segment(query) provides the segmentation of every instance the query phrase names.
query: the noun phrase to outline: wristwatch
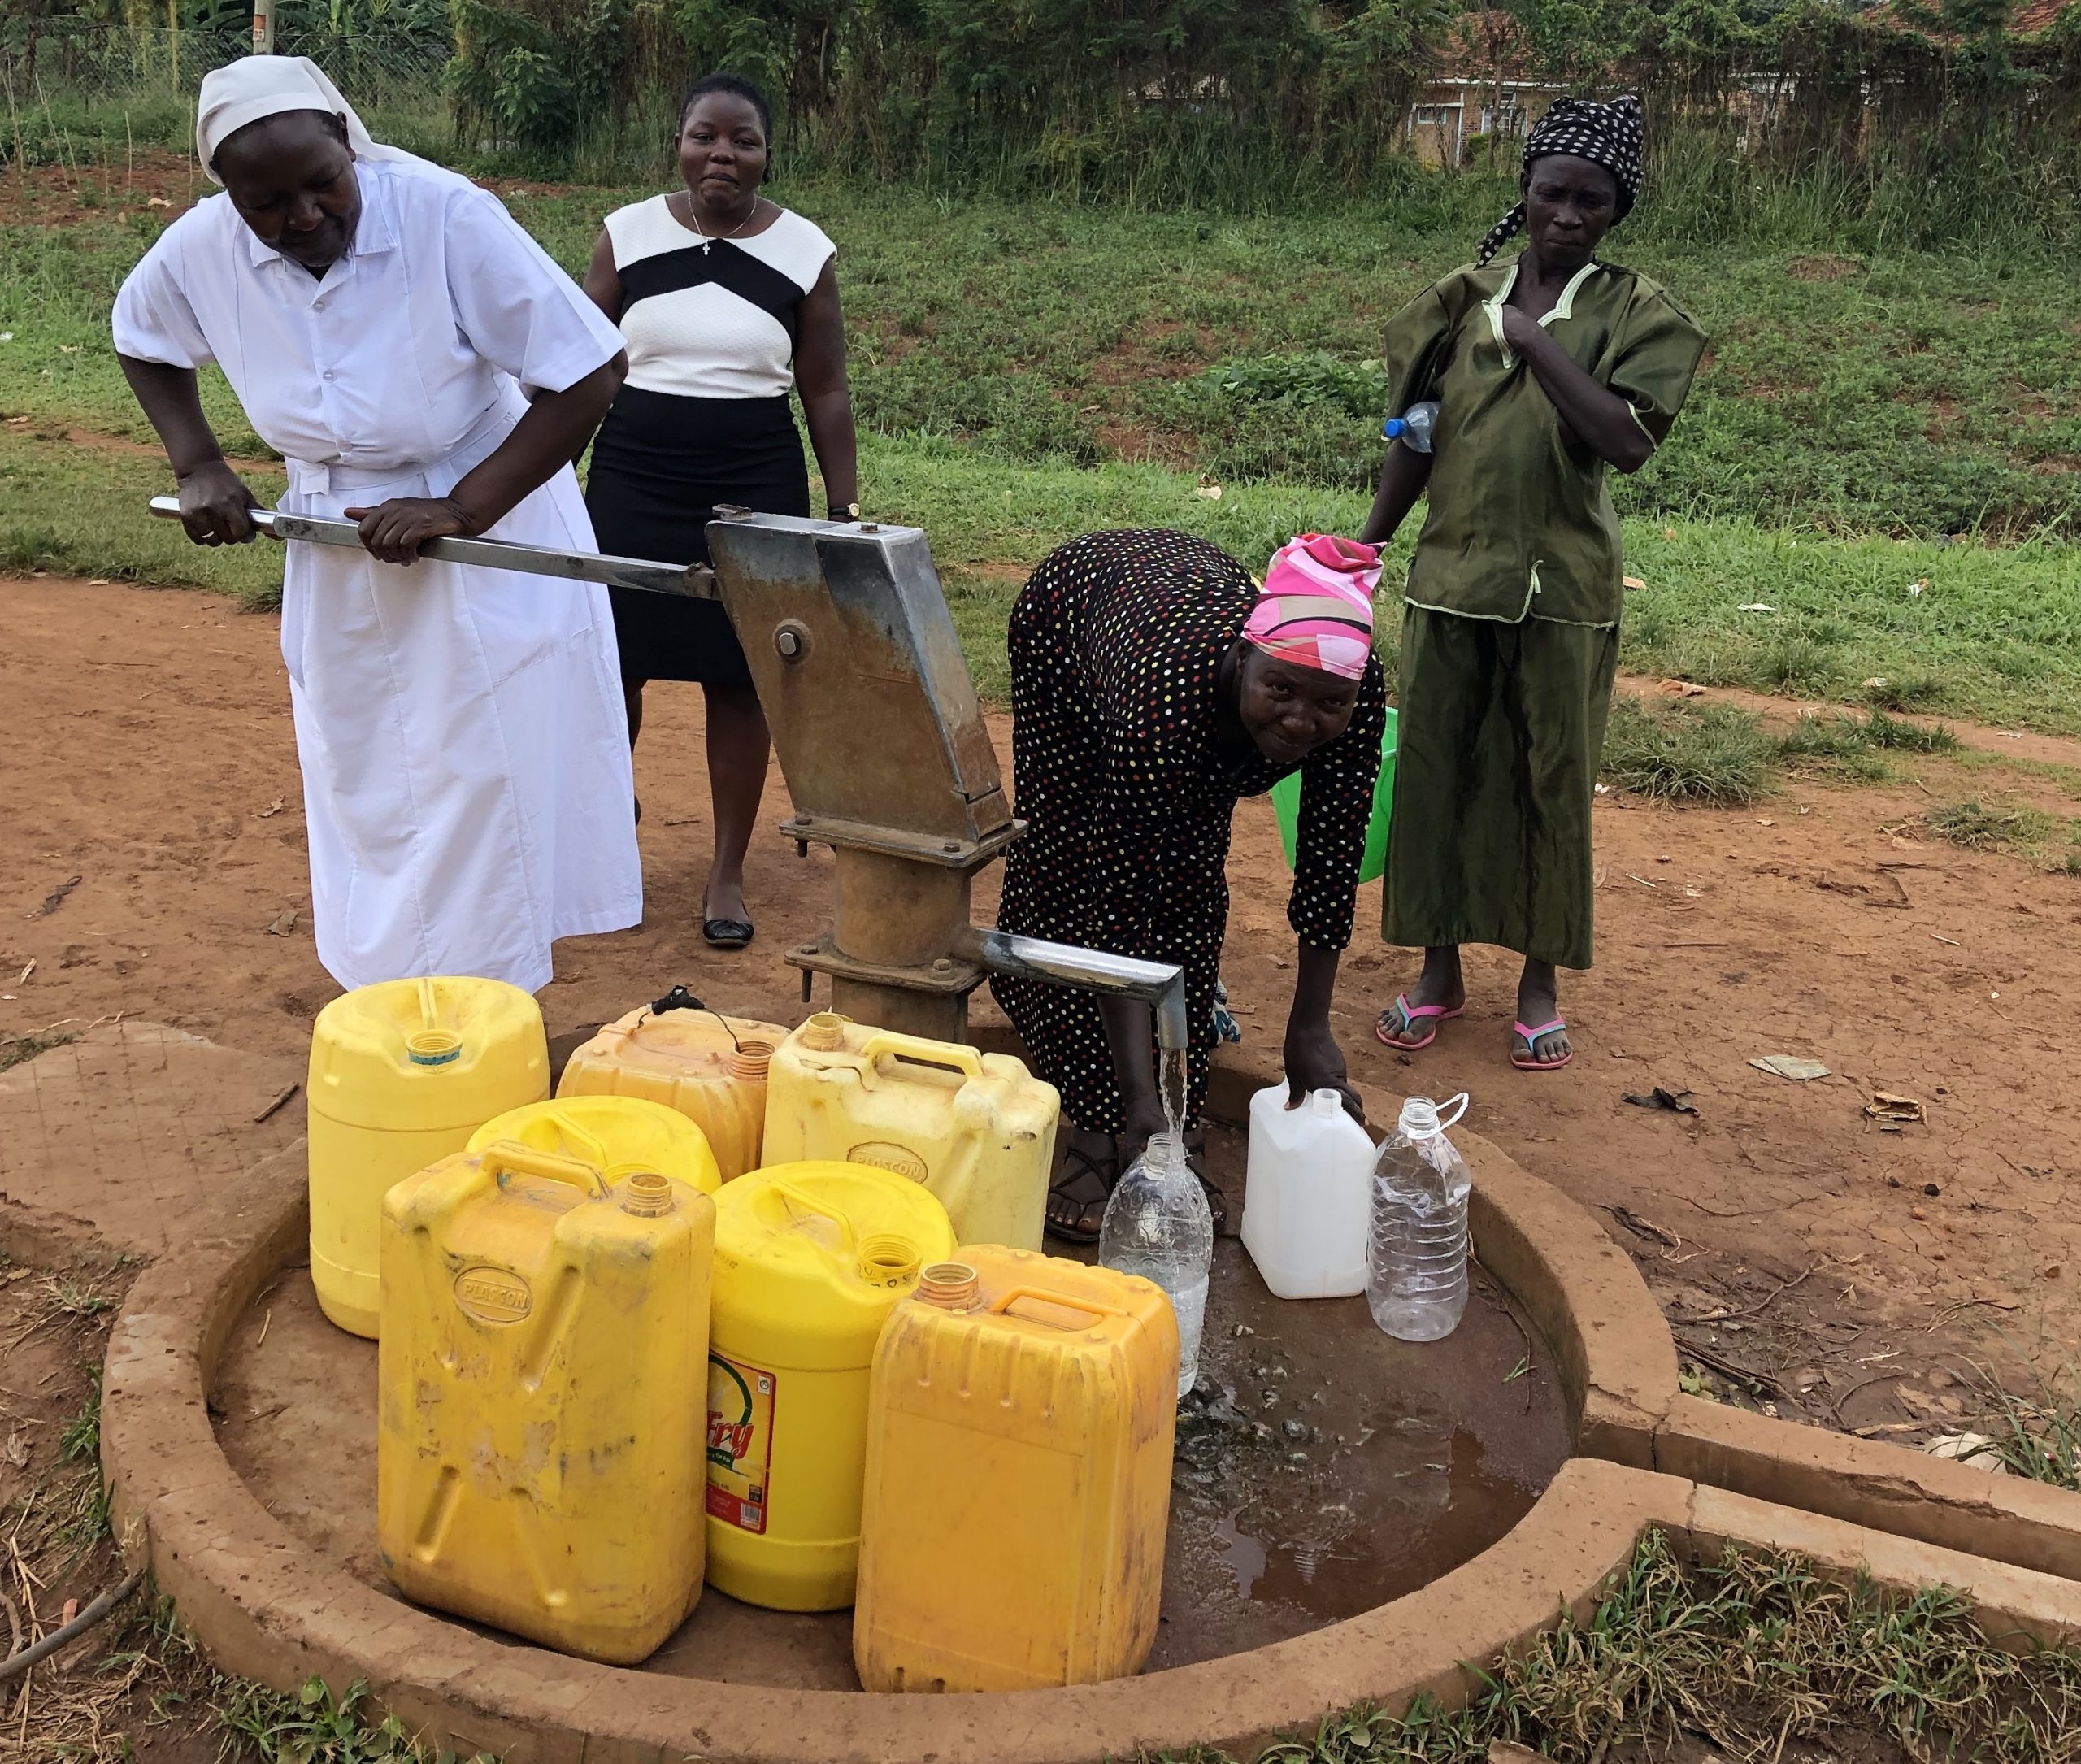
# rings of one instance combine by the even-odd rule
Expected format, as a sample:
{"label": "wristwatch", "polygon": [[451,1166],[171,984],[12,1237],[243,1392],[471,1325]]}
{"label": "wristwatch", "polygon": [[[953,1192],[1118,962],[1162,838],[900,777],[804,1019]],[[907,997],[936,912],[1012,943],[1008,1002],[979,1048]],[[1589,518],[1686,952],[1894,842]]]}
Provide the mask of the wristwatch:
{"label": "wristwatch", "polygon": [[862,512],[859,504],[855,502],[842,505],[833,504],[829,506],[828,517],[832,522],[858,522]]}

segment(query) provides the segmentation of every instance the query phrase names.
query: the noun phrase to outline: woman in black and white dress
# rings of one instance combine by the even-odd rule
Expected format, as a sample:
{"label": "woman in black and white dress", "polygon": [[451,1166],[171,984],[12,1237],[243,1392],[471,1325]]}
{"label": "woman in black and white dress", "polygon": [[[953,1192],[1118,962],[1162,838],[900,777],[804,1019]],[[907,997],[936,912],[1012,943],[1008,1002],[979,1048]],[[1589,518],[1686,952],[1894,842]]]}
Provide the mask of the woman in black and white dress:
{"label": "woman in black and white dress", "polygon": [[[623,332],[630,372],[594,443],[586,500],[602,550],[676,563],[707,562],[705,528],[719,503],[804,517],[811,512],[807,474],[788,394],[797,389],[833,519],[857,519],[857,458],[833,244],[813,223],[761,196],[771,133],[771,108],[755,85],[722,73],[698,80],[687,93],[676,147],[684,187],[608,215],[583,285]],[[716,948],[743,948],[754,935],[741,873],[767,773],[770,738],[743,652],[719,603],[610,589],[632,743],[640,731],[645,684],[654,679],[697,680],[705,687],[715,846],[703,903],[703,936]]]}

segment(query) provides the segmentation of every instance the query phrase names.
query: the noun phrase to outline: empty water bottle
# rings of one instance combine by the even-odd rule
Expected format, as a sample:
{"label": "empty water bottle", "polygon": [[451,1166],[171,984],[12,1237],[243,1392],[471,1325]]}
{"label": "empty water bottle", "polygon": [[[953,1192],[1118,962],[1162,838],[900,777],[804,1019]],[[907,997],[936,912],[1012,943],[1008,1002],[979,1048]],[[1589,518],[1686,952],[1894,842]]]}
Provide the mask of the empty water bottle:
{"label": "empty water bottle", "polygon": [[1101,1227],[1100,1261],[1108,1269],[1145,1277],[1166,1291],[1174,1309],[1180,1340],[1179,1396],[1183,1397],[1196,1378],[1210,1277],[1214,1234],[1210,1208],[1200,1181],[1192,1170],[1181,1138],[1159,1133],[1120,1177],[1105,1209]]}
{"label": "empty water bottle", "polygon": [[1445,1132],[1464,1114],[1468,1098],[1463,1093],[1447,1103],[1449,1116],[1429,1097],[1411,1097],[1404,1103],[1396,1129],[1382,1144],[1374,1167],[1368,1257],[1367,1298],[1375,1320],[1385,1332],[1407,1341],[1431,1341],[1449,1335],[1461,1319],[1467,1298],[1468,1201],[1472,1180],[1465,1162]]}
{"label": "empty water bottle", "polygon": [[1427,454],[1432,451],[1433,437],[1440,407],[1437,400],[1424,401],[1411,406],[1402,415],[1388,419],[1383,426],[1383,437],[1391,441],[1400,440],[1414,451]]}

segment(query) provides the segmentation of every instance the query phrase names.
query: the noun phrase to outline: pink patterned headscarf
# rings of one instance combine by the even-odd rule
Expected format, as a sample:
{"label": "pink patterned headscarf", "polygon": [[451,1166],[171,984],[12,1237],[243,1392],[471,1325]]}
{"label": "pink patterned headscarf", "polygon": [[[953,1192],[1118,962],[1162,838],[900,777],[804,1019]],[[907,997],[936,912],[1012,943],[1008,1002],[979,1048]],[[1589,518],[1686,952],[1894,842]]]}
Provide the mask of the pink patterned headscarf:
{"label": "pink patterned headscarf", "polygon": [[1382,574],[1377,547],[1332,536],[1312,534],[1296,537],[1275,553],[1266,569],[1263,588],[1245,627],[1244,638],[1258,650],[1276,658],[1353,680],[1362,678],[1371,651],[1374,618],[1371,597]]}

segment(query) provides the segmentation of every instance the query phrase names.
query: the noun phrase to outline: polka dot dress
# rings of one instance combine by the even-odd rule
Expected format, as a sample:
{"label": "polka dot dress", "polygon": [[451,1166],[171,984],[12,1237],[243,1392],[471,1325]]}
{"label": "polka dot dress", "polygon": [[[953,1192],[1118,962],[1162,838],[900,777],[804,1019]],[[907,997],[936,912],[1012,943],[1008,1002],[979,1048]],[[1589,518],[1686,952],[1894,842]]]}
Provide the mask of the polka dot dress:
{"label": "polka dot dress", "polygon": [[[1188,1110],[1195,1118],[1203,1105],[1214,1029],[1214,997],[1228,906],[1225,869],[1235,802],[1266,792],[1288,771],[1259,755],[1236,716],[1231,657],[1257,593],[1244,567],[1213,545],[1180,532],[1143,531],[1100,532],[1068,543],[1040,563],[1016,604],[1007,634],[1013,702],[1015,809],[1031,829],[1010,851],[998,925],[1006,931],[1184,967],[1191,1034]],[[1319,947],[1341,949],[1349,941],[1355,885],[1377,771],[1386,702],[1378,658],[1369,664],[1350,727],[1305,761],[1296,871],[1288,916],[1297,935]],[[1021,1034],[1037,1071],[1060,1090],[1069,1119],[1090,1131],[1117,1133],[1125,1126],[1097,1000],[1091,994],[1000,977],[992,991]]]}

